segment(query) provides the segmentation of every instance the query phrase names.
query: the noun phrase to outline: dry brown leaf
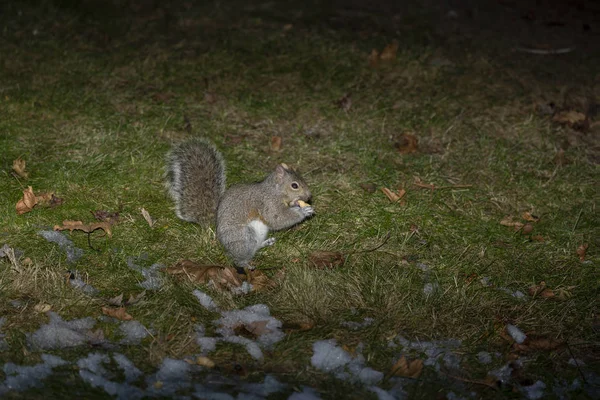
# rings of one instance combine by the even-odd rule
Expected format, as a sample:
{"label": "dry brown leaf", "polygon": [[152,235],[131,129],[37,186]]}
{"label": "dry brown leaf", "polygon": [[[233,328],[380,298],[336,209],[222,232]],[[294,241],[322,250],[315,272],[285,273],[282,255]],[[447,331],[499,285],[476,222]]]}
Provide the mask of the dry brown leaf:
{"label": "dry brown leaf", "polygon": [[341,98],[336,101],[335,104],[344,111],[347,112],[351,109],[352,105],[351,93],[347,93]]}
{"label": "dry brown leaf", "polygon": [[364,190],[369,193],[374,193],[376,190],[376,185],[372,183],[363,183],[358,185]]}
{"label": "dry brown leaf", "polygon": [[533,225],[529,223],[523,225],[521,232],[523,235],[527,235],[531,233],[533,230]]}
{"label": "dry brown leaf", "polygon": [[23,197],[17,202],[16,207],[17,214],[20,215],[28,212],[32,210],[37,203],[37,201],[31,186],[27,186],[29,187],[23,191]]}
{"label": "dry brown leaf", "polygon": [[40,313],[44,313],[51,310],[52,306],[49,304],[41,302],[35,305],[34,308],[35,311]]}
{"label": "dry brown leaf", "polygon": [[282,137],[280,136],[272,136],[271,139],[271,150],[277,152],[281,151],[282,143]]}
{"label": "dry brown leaf", "polygon": [[552,298],[556,295],[555,294],[553,290],[549,288],[547,288],[545,281],[541,281],[538,285],[531,286],[528,290],[530,296],[534,297],[537,296],[544,298]]}
{"label": "dry brown leaf", "polygon": [[394,145],[395,148],[402,154],[407,154],[414,153],[418,151],[418,138],[414,134],[410,133],[404,133]]}
{"label": "dry brown leaf", "polygon": [[121,306],[123,303],[123,293],[121,293],[121,294],[112,298],[109,298],[107,301],[108,304],[114,306]]}
{"label": "dry brown leaf", "polygon": [[211,369],[215,367],[215,365],[214,361],[213,361],[207,357],[203,356],[198,356],[195,361],[197,365],[203,366]]}
{"label": "dry brown leaf", "polygon": [[315,325],[314,321],[310,320],[306,320],[308,321],[296,322],[284,322],[282,329],[287,333],[307,331],[313,329]]}
{"label": "dry brown leaf", "polygon": [[251,333],[256,336],[260,336],[267,333],[271,332],[271,330],[267,329],[267,327],[268,321],[253,321],[253,322],[246,324],[245,325],[247,330]]}
{"label": "dry brown leaf", "polygon": [[433,191],[435,189],[435,185],[433,184],[429,184],[422,182],[422,181],[419,176],[414,176],[414,181],[413,185],[420,188],[431,190]]}
{"label": "dry brown leaf", "polygon": [[277,286],[278,283],[270,279],[264,272],[254,269],[256,270],[251,270],[247,271],[246,278],[248,283],[252,284],[252,290],[258,292],[265,290],[271,289]]}
{"label": "dry brown leaf", "polygon": [[379,51],[376,49],[372,49],[372,50],[368,58],[369,64],[370,67],[374,68],[378,66],[380,58]]}
{"label": "dry brown leaf", "polygon": [[145,295],[145,293],[147,292],[143,291],[137,295],[130,294],[128,301],[127,299],[126,305],[132,305],[137,303],[142,300]]}
{"label": "dry brown leaf", "polygon": [[12,168],[15,173],[22,178],[27,179],[28,179],[28,172],[25,171],[26,165],[26,161],[20,158],[15,159],[13,162]]}
{"label": "dry brown leaf", "polygon": [[379,57],[381,61],[390,61],[396,58],[398,47],[399,49],[399,43],[396,39],[394,41],[386,46],[382,51]]}
{"label": "dry brown leaf", "polygon": [[318,269],[332,269],[341,266],[345,261],[345,257],[343,253],[335,251],[315,251],[310,254],[308,258],[310,264],[314,267]]}
{"label": "dry brown leaf", "polygon": [[102,313],[105,315],[116,318],[120,320],[129,321],[127,320],[131,320],[134,318],[129,314],[128,314],[125,307],[112,308],[110,307],[102,307]]}
{"label": "dry brown leaf", "polygon": [[586,252],[588,248],[588,244],[586,243],[579,246],[578,247],[576,251],[576,252],[579,257],[580,261],[585,261],[586,253]]}
{"label": "dry brown leaf", "polygon": [[545,240],[543,236],[539,235],[535,235],[531,236],[531,238],[533,241],[541,242],[544,242]]}
{"label": "dry brown leaf", "polygon": [[382,188],[381,190],[392,203],[399,202],[406,193],[406,190],[401,188],[396,192],[391,191],[389,188]]}
{"label": "dry brown leaf", "polygon": [[522,214],[522,218],[526,221],[531,222],[538,222],[540,218],[534,215],[529,212],[525,212]]}
{"label": "dry brown leaf", "polygon": [[64,220],[62,226],[56,225],[52,228],[56,231],[68,230],[71,232],[74,230],[80,230],[87,233],[90,233],[98,229],[102,229],[109,237],[113,237],[112,236],[111,224],[107,222],[101,222],[95,223],[85,224],[81,221]]}
{"label": "dry brown leaf", "polygon": [[151,228],[154,226],[154,221],[150,214],[149,213],[145,208],[141,208],[141,210],[140,210],[143,217]]}
{"label": "dry brown leaf", "polygon": [[520,230],[525,225],[521,222],[517,221],[513,221],[513,217],[509,215],[509,216],[504,217],[500,222],[501,225],[515,228],[515,230]]}
{"label": "dry brown leaf", "polygon": [[119,220],[119,212],[108,212],[104,210],[97,210],[91,212],[96,220],[104,222],[107,222],[112,225],[116,224]]}
{"label": "dry brown leaf", "polygon": [[411,361],[407,360],[405,356],[401,356],[399,360],[395,363],[390,372],[390,376],[399,376],[413,378],[417,378],[421,374],[423,367],[423,360],[417,359]]}
{"label": "dry brown leaf", "polygon": [[233,268],[228,266],[212,265],[206,265],[198,264],[189,260],[183,260],[166,269],[166,272],[180,278],[187,278],[194,282],[201,283],[208,283],[210,280],[220,290],[224,285],[226,288],[233,287],[237,287],[241,286],[242,282],[238,276],[237,271]]}
{"label": "dry brown leaf", "polygon": [[554,115],[552,119],[555,122],[572,126],[584,122],[586,119],[586,115],[580,112],[572,110],[562,111]]}
{"label": "dry brown leaf", "polygon": [[527,336],[523,343],[520,344],[516,343],[512,344],[514,349],[520,352],[550,351],[555,350],[562,346],[564,343],[553,339],[538,335],[532,334],[527,334]]}

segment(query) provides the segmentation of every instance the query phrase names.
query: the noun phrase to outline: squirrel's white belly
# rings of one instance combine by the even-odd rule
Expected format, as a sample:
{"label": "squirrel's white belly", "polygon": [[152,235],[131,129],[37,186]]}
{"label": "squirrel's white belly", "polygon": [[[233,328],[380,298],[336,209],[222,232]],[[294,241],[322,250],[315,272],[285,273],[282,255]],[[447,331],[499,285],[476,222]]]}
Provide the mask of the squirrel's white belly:
{"label": "squirrel's white belly", "polygon": [[252,220],[248,225],[249,227],[255,231],[256,237],[258,243],[263,243],[267,237],[269,230],[268,226],[261,221],[259,220]]}

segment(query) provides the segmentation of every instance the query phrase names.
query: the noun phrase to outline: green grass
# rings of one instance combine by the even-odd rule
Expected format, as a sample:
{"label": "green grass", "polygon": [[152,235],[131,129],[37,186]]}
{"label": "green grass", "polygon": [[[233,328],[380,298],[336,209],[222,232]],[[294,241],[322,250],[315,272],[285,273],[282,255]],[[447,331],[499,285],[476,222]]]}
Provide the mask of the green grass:
{"label": "green grass", "polygon": [[[244,364],[252,381],[272,372],[287,383],[317,387],[323,398],[375,396],[364,388],[350,386],[309,366],[313,341],[332,337],[351,348],[362,342],[368,366],[388,373],[400,351],[386,346],[397,333],[411,340],[462,339],[462,378],[481,381],[489,370],[473,360],[480,349],[508,356],[510,344],[499,336],[507,323],[568,344],[560,349],[521,355],[526,361],[519,381],[543,379],[550,387],[552,374],[573,380],[581,372],[566,363],[572,356],[585,361],[591,370],[598,367],[599,260],[598,175],[598,125],[585,134],[551,122],[551,118],[537,113],[531,104],[546,99],[563,106],[567,89],[600,92],[594,70],[600,60],[591,52],[542,59],[509,51],[500,39],[489,47],[475,40],[467,48],[443,40],[429,24],[430,14],[411,8],[412,24],[397,24],[397,35],[386,29],[395,20],[374,12],[342,17],[343,27],[336,26],[340,12],[318,5],[218,3],[212,7],[172,2],[156,7],[134,2],[47,2],[2,6],[0,54],[0,243],[18,249],[33,262],[17,273],[6,258],[0,260],[0,309],[11,351],[0,353],[0,362],[35,363],[40,356],[27,350],[25,335],[48,320],[32,307],[45,302],[66,319],[100,315],[106,298],[140,292],[141,275],[127,267],[127,258],[146,255],[145,266],[158,262],[168,266],[181,259],[228,264],[212,230],[177,220],[162,185],[163,159],[171,144],[196,135],[211,138],[224,153],[230,183],[259,180],[280,161],[298,166],[312,189],[316,217],[289,231],[276,233],[277,245],[261,251],[254,261],[270,275],[285,268],[285,281],[272,291],[236,297],[201,286],[225,309],[265,302],[274,316],[288,323],[312,321],[312,330],[291,333],[259,364],[234,345],[220,345],[212,357],[225,375],[233,374],[231,365]],[[123,350],[143,371],[151,373],[165,356],[181,358],[199,351],[191,337],[195,323],[214,319],[191,294],[194,285],[167,277],[164,287],[127,309],[136,319],[155,330],[153,337]],[[93,222],[92,210],[120,211],[121,219],[110,238],[93,233],[91,250],[83,232],[66,233],[86,254],[74,265],[67,264],[65,253],[36,234],[68,219]],[[65,200],[63,205],[17,216],[14,206],[28,185],[37,192],[52,191]],[[48,388],[27,392],[28,398],[69,396],[59,382],[72,382],[79,396],[102,397],[107,394],[82,384],[67,367]],[[418,382],[404,388],[415,398],[432,398],[458,382],[426,368]],[[341,251],[348,255],[344,266],[326,271],[311,269],[306,257],[315,250]],[[93,299],[65,284],[64,274],[69,268],[82,272],[101,293]],[[499,224],[507,214],[519,218],[524,211],[540,216],[529,236]],[[368,54],[399,38],[397,59],[378,68],[369,67]],[[528,296],[528,288],[543,281],[552,289],[568,289],[570,296],[563,301]],[[411,130],[419,139],[419,153],[403,155],[392,147],[400,135]],[[407,190],[402,204],[391,204],[381,191],[366,193],[360,183]],[[496,391],[477,384],[462,382],[464,389],[486,398],[512,396],[509,386]],[[30,176],[26,181],[10,173],[13,159],[25,158]],[[376,323],[356,332],[340,326],[340,322],[373,317]],[[345,113],[335,102],[350,92],[353,106]],[[270,137],[283,136],[282,152],[270,151]],[[415,178],[444,188],[432,191],[415,187]],[[90,351],[81,349],[58,354],[73,361]],[[553,163],[558,148],[564,148],[569,165]],[[140,214],[142,206],[157,220],[151,229]],[[586,262],[580,262],[575,249],[588,242]],[[453,64],[440,68],[429,62],[439,55]],[[427,282],[437,283],[438,289],[429,296],[422,291]],[[526,293],[521,301],[501,288]],[[430,268],[427,276],[416,266],[422,262]],[[113,327],[106,325],[105,334],[111,339]],[[492,286],[481,285],[482,277],[488,277]]]}

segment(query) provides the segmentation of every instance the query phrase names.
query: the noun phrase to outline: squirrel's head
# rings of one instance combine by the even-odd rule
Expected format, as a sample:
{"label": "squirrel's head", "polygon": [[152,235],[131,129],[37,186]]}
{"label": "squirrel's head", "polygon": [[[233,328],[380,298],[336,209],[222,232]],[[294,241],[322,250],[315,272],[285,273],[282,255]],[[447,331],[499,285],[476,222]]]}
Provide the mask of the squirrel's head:
{"label": "squirrel's head", "polygon": [[299,173],[294,169],[283,163],[277,166],[274,172],[273,176],[277,185],[281,190],[284,195],[284,201],[288,204],[301,200],[306,202],[310,202],[311,196],[311,192],[306,183]]}

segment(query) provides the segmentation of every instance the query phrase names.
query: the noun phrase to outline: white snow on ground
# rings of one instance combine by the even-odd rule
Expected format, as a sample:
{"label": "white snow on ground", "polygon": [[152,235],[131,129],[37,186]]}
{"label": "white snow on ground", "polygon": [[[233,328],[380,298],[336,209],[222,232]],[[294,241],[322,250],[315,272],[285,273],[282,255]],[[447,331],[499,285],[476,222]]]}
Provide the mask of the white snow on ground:
{"label": "white snow on ground", "polygon": [[510,336],[514,339],[516,343],[520,344],[523,343],[526,338],[526,335],[517,327],[513,325],[509,324],[507,324],[506,329]]}
{"label": "white snow on ground", "polygon": [[147,387],[150,394],[156,396],[173,396],[177,391],[191,386],[191,377],[190,375],[192,367],[191,365],[184,361],[170,358],[165,358],[156,373],[146,378]]}
{"label": "white snow on ground", "polygon": [[[240,310],[220,311],[222,317],[212,322],[216,327],[216,333],[220,336],[216,337],[206,337],[204,326],[196,326],[196,342],[201,348],[203,355],[215,350],[217,341],[227,342],[244,346],[250,355],[257,360],[261,360],[263,356],[261,348],[267,349],[271,349],[273,345],[283,338],[284,334],[281,330],[282,322],[271,316],[268,306],[261,304],[256,304]],[[212,311],[218,311],[219,308],[212,298],[199,290],[195,290],[193,293],[204,307]],[[234,330],[242,326],[249,332],[256,336],[255,340],[242,336],[237,335]]]}
{"label": "white snow on ground", "polygon": [[197,298],[201,305],[209,311],[214,312],[218,312],[219,310],[218,306],[217,305],[211,297],[207,294],[197,289],[192,292],[195,297]]}
{"label": "white snow on ground", "polygon": [[320,396],[318,394],[314,389],[304,386],[302,388],[302,392],[296,392],[290,395],[287,400],[321,400]]}
{"label": "white snow on ground", "polygon": [[140,266],[135,263],[138,260],[143,260],[147,259],[147,255],[145,254],[139,257],[129,257],[127,260],[127,265],[132,269],[136,271],[141,273],[145,280],[137,285],[147,290],[159,290],[163,286],[165,279],[161,273],[160,270],[164,268],[164,264],[156,263],[148,267],[144,267]]}
{"label": "white snow on ground", "polygon": [[143,373],[124,355],[120,353],[113,353],[112,357],[120,368],[122,369],[125,375],[126,382],[132,382],[137,380]]}
{"label": "white snow on ground", "polygon": [[143,339],[149,335],[149,333],[145,326],[138,321],[131,320],[129,321],[122,321],[119,327],[120,333],[124,336],[119,343],[132,345],[139,344]]}
{"label": "white snow on ground", "polygon": [[89,317],[70,321],[64,321],[59,315],[54,312],[47,312],[50,319],[49,323],[41,326],[38,330],[27,335],[27,340],[31,348],[36,349],[52,349],[72,347],[81,345],[87,343],[93,343],[97,341],[91,331],[96,322],[93,318]]}
{"label": "white snow on ground", "polygon": [[67,364],[67,362],[56,356],[45,354],[40,355],[44,363],[37,364],[32,366],[19,366],[12,363],[8,363],[4,364],[3,371],[6,377],[5,381],[0,384],[0,397],[10,391],[23,391],[35,387],[39,387],[43,385],[42,381],[51,375],[53,368]]}
{"label": "white snow on ground", "polygon": [[526,399],[535,400],[539,399],[543,397],[546,386],[543,382],[538,380],[533,384],[529,386],[521,386],[521,392],[525,395]]}
{"label": "white snow on ground", "polygon": [[[424,366],[433,366],[436,371],[440,371],[441,367],[440,361],[442,361],[444,366],[451,369],[460,369],[460,357],[453,352],[461,345],[461,341],[453,339],[442,341],[410,341],[401,336],[397,336],[388,346],[395,347],[399,343],[402,347],[404,353],[415,353],[419,356],[424,359]],[[422,357],[421,354],[426,356]]]}
{"label": "white snow on ground", "polygon": [[482,351],[478,353],[477,354],[478,359],[481,364],[488,364],[492,362],[492,358],[490,354],[488,352]]}
{"label": "white snow on ground", "polygon": [[69,279],[69,283],[75,288],[80,290],[86,294],[92,296],[98,295],[98,290],[91,285],[86,283],[82,280],[78,271],[73,271],[72,274],[73,277]]}
{"label": "white snow on ground", "polygon": [[48,241],[55,243],[59,245],[60,249],[67,253],[67,263],[75,263],[79,258],[83,256],[83,250],[75,246],[73,242],[69,239],[61,232],[55,231],[42,230],[37,233]]}
{"label": "white snow on ground", "polygon": [[357,356],[353,357],[343,349],[339,347],[334,339],[319,341],[313,343],[313,355],[311,359],[312,366],[325,372],[333,373],[338,379],[347,380],[353,382],[359,382],[365,385],[373,385],[379,382],[383,379],[384,374],[369,367],[364,366],[365,360],[361,353],[361,345],[356,348]]}
{"label": "white snow on ground", "polygon": [[369,317],[365,317],[363,321],[364,322],[346,321],[341,322],[341,326],[347,327],[353,330],[357,330],[362,329],[369,326],[373,324],[374,320],[373,318]]}

